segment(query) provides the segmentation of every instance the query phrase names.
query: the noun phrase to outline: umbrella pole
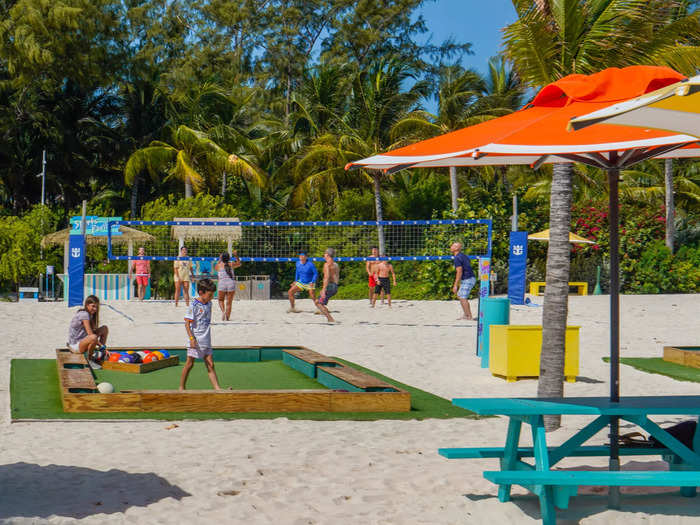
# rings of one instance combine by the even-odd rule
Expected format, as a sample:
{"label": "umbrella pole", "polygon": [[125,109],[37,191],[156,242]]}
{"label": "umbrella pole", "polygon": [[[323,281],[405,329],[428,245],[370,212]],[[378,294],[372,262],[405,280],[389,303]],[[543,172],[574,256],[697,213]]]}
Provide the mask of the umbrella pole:
{"label": "umbrella pole", "polygon": [[[610,254],[610,403],[619,403],[619,215],[619,197],[618,190],[619,168],[608,169],[609,195],[609,216]],[[620,468],[619,453],[619,418],[613,417],[610,424],[610,449],[609,470],[618,472]],[[620,487],[609,487],[609,496],[608,507],[614,509],[620,509]],[[611,165],[617,161],[617,152],[610,152]]]}

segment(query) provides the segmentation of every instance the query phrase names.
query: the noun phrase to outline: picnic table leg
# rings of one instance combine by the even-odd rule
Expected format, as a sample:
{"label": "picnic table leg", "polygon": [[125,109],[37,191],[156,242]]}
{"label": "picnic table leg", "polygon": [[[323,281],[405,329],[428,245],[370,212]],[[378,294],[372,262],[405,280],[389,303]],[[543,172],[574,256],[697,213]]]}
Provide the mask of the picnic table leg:
{"label": "picnic table leg", "polygon": [[[533,445],[535,461],[535,470],[540,471],[546,471],[550,470],[549,454],[546,441],[546,433],[542,415],[531,417],[530,422],[532,429]],[[556,525],[556,513],[554,503],[554,487],[550,485],[541,486],[539,497],[543,525]]]}
{"label": "picnic table leg", "polygon": [[[522,421],[514,418],[510,418],[508,426],[506,442],[504,449],[504,455],[501,461],[501,470],[514,470],[518,459],[517,452],[519,444],[522,425]],[[499,485],[498,494],[499,501],[506,502],[510,500],[511,485]]]}

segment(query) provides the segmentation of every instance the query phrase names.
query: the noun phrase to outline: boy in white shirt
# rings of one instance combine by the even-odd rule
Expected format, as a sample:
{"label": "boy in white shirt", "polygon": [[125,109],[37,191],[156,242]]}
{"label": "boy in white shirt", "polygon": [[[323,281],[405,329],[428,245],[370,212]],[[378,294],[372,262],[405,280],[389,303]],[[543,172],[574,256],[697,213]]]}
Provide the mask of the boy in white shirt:
{"label": "boy in white shirt", "polygon": [[212,280],[204,278],[197,283],[198,297],[194,299],[185,316],[185,326],[189,339],[187,347],[187,359],[182,372],[179,390],[185,390],[188,375],[194,364],[197,357],[203,359],[206,365],[209,378],[215,390],[222,390],[218,382],[213,361],[213,354],[211,342],[211,332],[210,328],[212,300],[216,287]]}

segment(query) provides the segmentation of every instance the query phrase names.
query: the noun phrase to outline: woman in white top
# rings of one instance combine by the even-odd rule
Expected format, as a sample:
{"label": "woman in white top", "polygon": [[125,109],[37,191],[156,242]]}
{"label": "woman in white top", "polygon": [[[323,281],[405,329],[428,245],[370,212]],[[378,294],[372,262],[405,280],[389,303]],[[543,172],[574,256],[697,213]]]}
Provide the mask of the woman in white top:
{"label": "woman in white top", "polygon": [[235,251],[232,252],[236,261],[231,262],[229,254],[225,252],[221,254],[219,260],[215,266],[218,276],[218,298],[219,304],[222,314],[222,320],[230,320],[232,304],[235,294],[235,288],[234,269],[240,267],[242,264]]}
{"label": "woman in white top", "polygon": [[[189,306],[190,297],[189,293],[190,281],[192,273],[192,262],[189,260],[174,260],[174,267],[175,299],[175,305],[177,308],[181,289],[185,298],[186,305]],[[180,250],[180,257],[187,257],[187,249],[184,245]]]}

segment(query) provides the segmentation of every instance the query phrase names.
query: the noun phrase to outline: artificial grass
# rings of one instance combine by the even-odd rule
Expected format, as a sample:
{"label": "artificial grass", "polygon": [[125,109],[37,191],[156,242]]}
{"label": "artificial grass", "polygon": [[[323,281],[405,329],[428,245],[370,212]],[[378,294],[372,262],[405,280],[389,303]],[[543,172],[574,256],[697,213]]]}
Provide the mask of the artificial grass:
{"label": "artificial grass", "polygon": [[[255,389],[260,390],[287,389],[325,389],[324,386],[300,372],[285,365],[280,360],[259,362],[215,362],[215,368],[220,384],[235,390]],[[111,382],[117,392],[125,390],[170,390],[178,388],[183,365],[182,364],[142,374],[126,373],[114,370],[94,370],[95,382]],[[194,390],[204,389],[208,390],[212,388],[204,363],[200,361],[195,364],[188,377],[187,388]]]}
{"label": "artificial grass", "polygon": [[[396,420],[464,418],[478,418],[474,413],[452,405],[450,401],[425,391],[409,386],[345,360],[334,358],[411,393],[411,412],[390,412],[370,413],[348,412],[276,412],[254,413],[188,413],[176,412],[148,413],[117,412],[103,413],[67,413],[63,411],[58,384],[57,367],[54,359],[12,359],[11,364],[10,384],[11,406],[11,416],[13,420],[48,420],[57,419],[74,420],[147,419],[154,420],[261,419],[286,418],[290,419],[323,421],[342,420],[373,421],[387,419]],[[202,362],[198,362],[190,376],[199,368],[205,368]],[[317,389],[321,387],[314,381]],[[153,372],[143,375],[150,376]],[[257,365],[265,363],[251,363]],[[124,381],[121,377],[119,383]]]}
{"label": "artificial grass", "polygon": [[[622,364],[628,365],[645,372],[662,375],[681,381],[694,382],[700,382],[700,369],[681,365],[674,363],[665,361],[661,358],[620,358]],[[609,362],[607,357],[602,360]]]}

